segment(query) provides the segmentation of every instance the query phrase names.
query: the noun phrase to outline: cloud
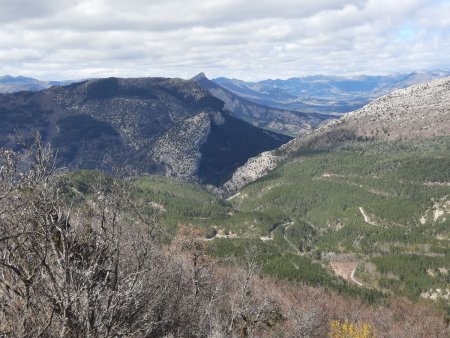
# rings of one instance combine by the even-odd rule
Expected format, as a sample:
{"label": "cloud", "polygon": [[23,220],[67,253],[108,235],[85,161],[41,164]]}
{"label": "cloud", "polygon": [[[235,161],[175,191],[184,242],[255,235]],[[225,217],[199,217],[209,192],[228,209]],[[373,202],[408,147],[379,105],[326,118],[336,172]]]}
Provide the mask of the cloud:
{"label": "cloud", "polygon": [[34,18],[38,18],[47,17],[52,14],[59,11],[63,8],[63,3],[50,0],[42,0],[38,1],[32,0],[19,0],[15,1],[3,0],[0,3],[1,8],[0,15],[0,19],[3,24],[10,22],[14,22],[21,21]]}
{"label": "cloud", "polygon": [[380,0],[276,0],[247,1],[243,0],[173,0],[157,1],[135,0],[131,1],[105,0],[62,0],[58,1],[0,0],[0,46],[0,74],[19,74],[49,79],[59,79],[113,76],[167,76],[190,77],[203,70],[211,77],[226,76],[246,79],[281,78],[310,74],[378,74],[449,66],[450,40],[449,1],[406,0],[402,1]]}

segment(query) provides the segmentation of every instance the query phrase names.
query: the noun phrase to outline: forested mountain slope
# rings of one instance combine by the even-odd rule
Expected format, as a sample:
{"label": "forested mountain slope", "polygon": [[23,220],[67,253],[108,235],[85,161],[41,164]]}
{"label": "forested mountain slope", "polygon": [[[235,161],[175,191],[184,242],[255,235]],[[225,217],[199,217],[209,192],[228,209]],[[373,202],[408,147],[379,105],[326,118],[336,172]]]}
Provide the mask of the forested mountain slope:
{"label": "forested mountain slope", "polygon": [[275,229],[271,228],[260,234],[261,238],[300,256],[309,256],[329,264],[334,271],[352,283],[390,295],[401,295],[417,301],[429,300],[449,311],[450,285],[448,279],[450,268],[450,103],[450,79],[446,78],[396,91],[308,135],[296,139],[274,151],[267,152],[250,160],[244,168],[238,169],[232,180],[225,185],[225,195],[233,206],[242,212],[257,212],[275,214],[282,220]]}

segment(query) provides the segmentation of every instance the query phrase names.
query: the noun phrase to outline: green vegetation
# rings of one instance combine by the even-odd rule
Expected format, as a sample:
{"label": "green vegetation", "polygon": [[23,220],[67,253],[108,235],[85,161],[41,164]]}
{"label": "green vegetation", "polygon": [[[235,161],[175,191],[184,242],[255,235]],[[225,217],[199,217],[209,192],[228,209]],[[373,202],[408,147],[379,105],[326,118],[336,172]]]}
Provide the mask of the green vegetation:
{"label": "green vegetation", "polygon": [[[129,181],[134,200],[145,209],[156,211],[164,226],[168,242],[175,235],[178,224],[189,224],[202,230],[204,238],[208,240],[210,254],[219,258],[232,257],[241,261],[252,247],[254,256],[263,273],[289,280],[312,285],[321,285],[372,303],[383,298],[379,290],[386,294],[406,296],[417,301],[422,293],[428,290],[449,287],[448,275],[435,273],[434,278],[428,271],[450,267],[450,222],[448,202],[450,198],[450,137],[390,142],[349,142],[327,147],[301,149],[296,155],[270,174],[244,188],[240,194],[225,202],[199,185],[183,183],[171,178],[149,176]],[[373,289],[359,287],[346,282],[331,271],[327,261],[335,253],[352,254],[362,262],[355,276]],[[73,198],[93,193],[91,187],[98,173],[89,171],[67,174],[68,193]]]}
{"label": "green vegetation", "polygon": [[[139,204],[144,211],[155,210],[164,226],[166,240],[170,240],[175,235],[178,224],[189,224],[204,229],[204,239],[211,239],[217,234],[217,230],[221,230],[223,234],[233,235],[237,238],[217,238],[209,242],[210,254],[219,258],[234,257],[240,260],[244,258],[247,249],[255,247],[255,260],[261,268],[262,272],[280,278],[305,283],[309,285],[322,285],[351,296],[358,297],[369,302],[373,302],[380,298],[381,294],[352,286],[334,275],[322,264],[313,258],[312,252],[304,256],[298,255],[284,238],[284,233],[301,250],[302,243],[312,236],[314,230],[306,223],[293,224],[280,209],[270,209],[262,211],[241,211],[237,210],[199,185],[184,183],[172,178],[157,176],[148,176],[129,182],[135,202]],[[93,187],[101,175],[95,171],[84,170],[70,173],[65,176],[65,194],[72,202],[76,201],[81,202],[85,197],[95,193]],[[272,232],[273,241],[264,242],[260,240],[260,236],[268,236]],[[105,178],[112,180],[111,176]]]}
{"label": "green vegetation", "polygon": [[450,287],[449,271],[450,267],[450,254],[442,256],[432,257],[420,255],[388,255],[374,258],[369,261],[377,266],[375,274],[364,274],[369,281],[373,275],[378,276],[377,282],[379,287],[388,290],[394,294],[401,294],[413,299],[417,300],[421,292],[444,287]]}
{"label": "green vegetation", "polygon": [[[238,197],[232,199],[235,206],[242,210],[263,210],[276,207],[283,211],[290,218],[297,221],[306,221],[314,227],[320,235],[315,237],[311,243],[322,250],[342,252],[358,252],[363,254],[386,251],[386,246],[394,251],[400,250],[410,252],[417,249],[417,245],[427,243],[436,250],[444,250],[448,248],[448,241],[435,239],[448,236],[448,227],[442,226],[445,221],[443,216],[435,222],[432,213],[434,204],[445,200],[450,193],[450,188],[447,184],[450,180],[450,138],[435,138],[437,139],[390,142],[355,142],[312,151],[307,150],[264,178],[246,187]],[[365,212],[369,219],[367,223],[360,208]]]}
{"label": "green vegetation", "polygon": [[277,277],[277,278],[300,282],[314,286],[324,286],[339,292],[348,296],[357,297],[367,302],[372,303],[382,300],[382,294],[374,290],[367,289],[348,284],[344,280],[333,275],[328,269],[318,262],[311,259],[311,257],[297,255],[289,252],[275,243],[264,242],[257,239],[215,239],[210,246],[210,254],[221,258],[234,257],[239,261],[250,255],[261,268],[262,272]]}
{"label": "green vegetation", "polygon": [[[447,261],[442,266],[450,266],[449,256],[433,257],[427,256],[448,254],[450,247],[450,222],[448,202],[450,198],[450,137],[389,142],[385,141],[348,142],[326,147],[300,149],[297,154],[273,172],[243,189],[240,194],[230,199],[234,206],[240,210],[249,212],[255,210],[262,212],[267,209],[278,208],[294,223],[285,233],[290,242],[311,257],[318,258],[317,253],[356,253],[364,260],[370,260],[381,267],[372,276],[357,273],[358,278],[363,277],[372,285],[396,295],[404,295],[417,300],[421,292],[430,288],[445,288],[449,286],[448,277],[434,278],[424,273],[426,264],[415,265],[419,261],[414,257],[421,257],[433,267],[432,261]],[[397,280],[387,278],[381,262],[394,262],[405,271]],[[279,247],[289,250],[285,242],[277,241],[275,235],[275,241]]]}
{"label": "green vegetation", "polygon": [[[170,238],[175,234],[177,224],[190,224],[211,231],[212,228],[216,227],[228,233],[232,233],[241,236],[253,236],[258,237],[268,233],[272,225],[286,221],[286,216],[278,209],[268,209],[263,212],[253,211],[249,212],[236,210],[229,204],[208,191],[200,185],[182,182],[176,179],[154,175],[140,178],[128,182],[135,201],[144,208],[156,210]],[[93,187],[100,174],[95,171],[84,170],[68,173],[65,177],[65,194],[73,202],[82,199],[87,195],[95,193]]]}

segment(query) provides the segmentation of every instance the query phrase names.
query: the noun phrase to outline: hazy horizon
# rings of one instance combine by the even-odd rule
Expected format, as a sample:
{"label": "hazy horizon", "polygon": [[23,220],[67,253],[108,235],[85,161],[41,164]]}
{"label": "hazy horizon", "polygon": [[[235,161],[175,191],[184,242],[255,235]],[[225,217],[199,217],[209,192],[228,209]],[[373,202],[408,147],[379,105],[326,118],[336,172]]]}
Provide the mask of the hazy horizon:
{"label": "hazy horizon", "polygon": [[185,77],[176,76],[170,77],[171,76],[155,75],[150,74],[139,76],[109,76],[107,75],[98,77],[84,78],[60,79],[62,78],[39,78],[35,76],[26,76],[22,74],[0,74],[0,78],[7,76],[10,76],[14,78],[23,77],[41,81],[53,81],[57,82],[72,81],[84,81],[94,79],[114,77],[121,78],[135,78],[156,77],[179,78],[187,80],[192,78],[201,73],[203,73],[208,79],[213,80],[221,78],[225,78],[233,80],[241,80],[247,82],[257,82],[267,80],[287,80],[295,78],[300,78],[320,76],[327,77],[356,78],[365,76],[370,77],[404,75],[418,73],[416,74],[431,72],[450,72],[450,68],[439,68],[441,69],[419,70],[414,70],[402,72],[379,74],[338,74],[340,75],[333,74],[322,74],[294,75],[281,78],[279,77],[275,78],[257,79],[242,79],[224,75],[216,77],[212,77],[202,72]]}

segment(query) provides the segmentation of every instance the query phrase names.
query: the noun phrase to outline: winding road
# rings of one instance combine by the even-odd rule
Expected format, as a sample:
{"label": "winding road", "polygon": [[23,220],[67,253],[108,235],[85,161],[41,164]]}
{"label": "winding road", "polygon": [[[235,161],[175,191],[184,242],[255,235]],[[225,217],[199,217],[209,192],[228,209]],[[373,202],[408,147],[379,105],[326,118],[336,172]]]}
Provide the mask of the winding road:
{"label": "winding road", "polygon": [[359,209],[361,213],[364,218],[364,220],[366,223],[372,225],[377,226],[379,225],[374,222],[370,220],[369,216],[368,216],[363,208],[364,207],[359,207]]}

